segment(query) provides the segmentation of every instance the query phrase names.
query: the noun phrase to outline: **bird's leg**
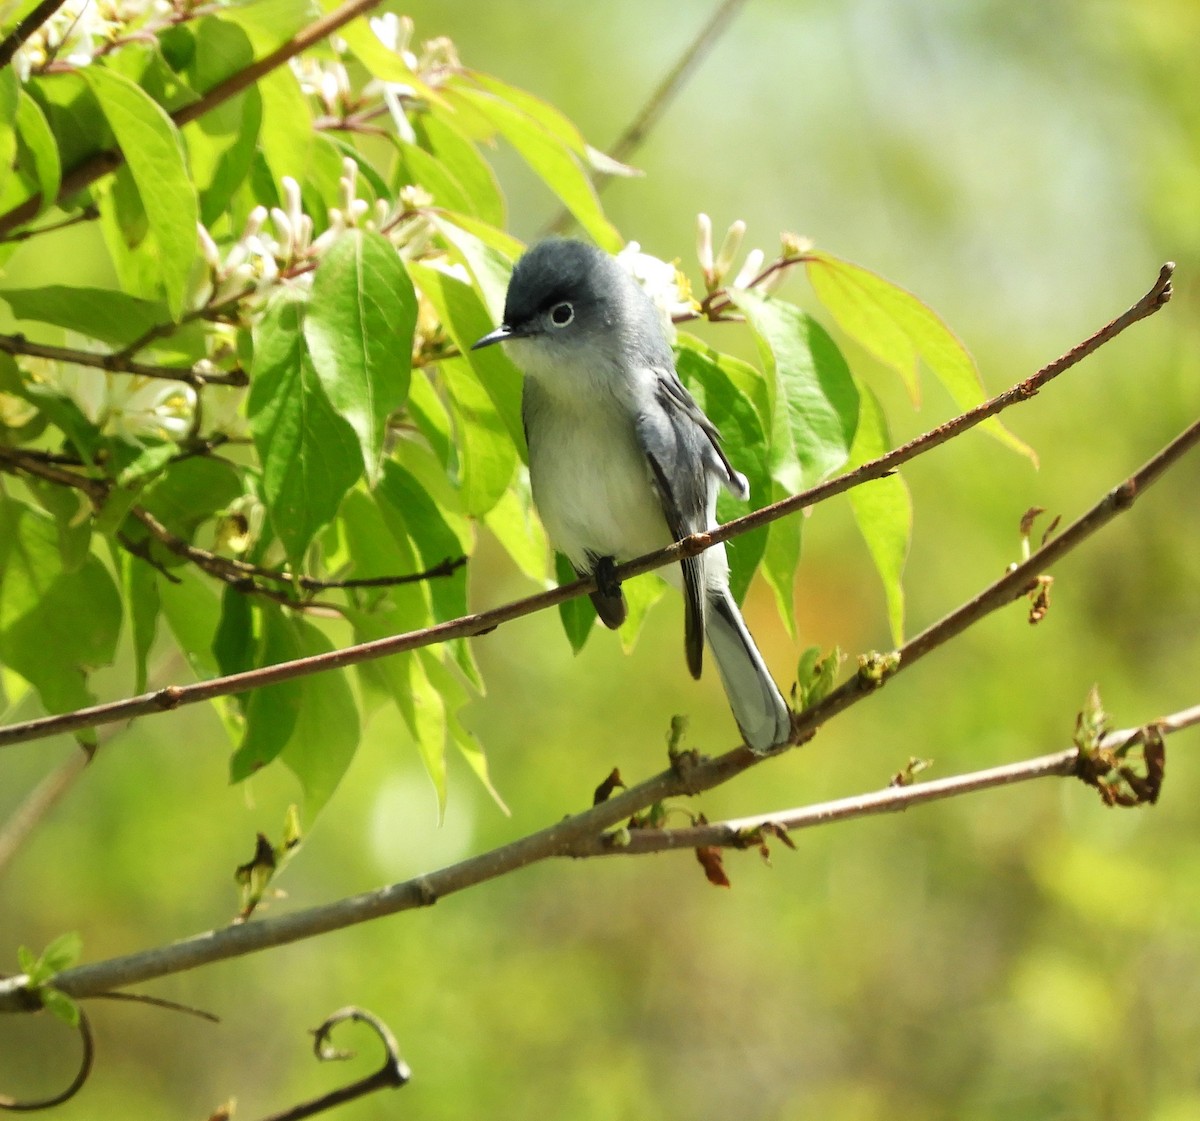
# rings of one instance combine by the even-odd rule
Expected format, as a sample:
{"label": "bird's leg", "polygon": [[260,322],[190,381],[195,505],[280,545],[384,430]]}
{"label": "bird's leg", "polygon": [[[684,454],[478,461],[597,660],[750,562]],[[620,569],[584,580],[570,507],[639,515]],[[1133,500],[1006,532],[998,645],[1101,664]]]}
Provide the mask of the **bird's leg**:
{"label": "bird's leg", "polygon": [[610,629],[617,629],[624,622],[627,615],[627,608],[623,595],[620,582],[615,575],[615,559],[611,556],[603,556],[594,559],[592,571],[598,589],[591,593],[591,599],[602,622]]}
{"label": "bird's leg", "polygon": [[616,564],[613,556],[605,556],[597,558],[593,572],[597,585],[598,592],[607,598],[621,596],[621,583],[616,577],[615,572]]}

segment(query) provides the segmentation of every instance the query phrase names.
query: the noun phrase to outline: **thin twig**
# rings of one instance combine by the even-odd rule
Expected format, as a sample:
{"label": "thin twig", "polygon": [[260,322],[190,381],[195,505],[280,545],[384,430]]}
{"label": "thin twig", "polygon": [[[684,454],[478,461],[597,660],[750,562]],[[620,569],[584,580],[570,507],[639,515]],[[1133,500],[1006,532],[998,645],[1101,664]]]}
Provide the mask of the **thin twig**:
{"label": "thin twig", "polygon": [[76,348],[63,347],[33,342],[21,334],[13,335],[0,335],[0,352],[42,358],[100,369],[107,372],[183,382],[198,390],[208,383],[241,387],[250,384],[246,372],[238,366],[223,372],[203,373],[194,366],[180,367],[138,362],[132,359],[123,351],[101,354]]}
{"label": "thin twig", "polygon": [[[299,941],[400,912],[433,905],[442,898],[552,857],[577,857],[639,852],[636,841],[625,847],[603,840],[606,831],[663,799],[699,794],[764,760],[740,748],[715,759],[680,757],[674,766],[604,801],[539,831],[431,873],[293,913],[206,932],[163,946],[65,970],[55,976],[54,986],[76,1000],[212,963]],[[1080,753],[1075,748],[1023,762],[913,786],[891,787],[880,793],[787,811],[800,827],[881,813],[928,801],[1044,777],[1075,774]],[[31,1011],[31,1002],[21,976],[0,980],[0,1013]],[[1167,735],[1200,721],[1188,710],[1147,724]],[[1115,746],[1134,733],[1130,729],[1105,736],[1101,744]],[[723,825],[754,823],[756,828],[781,818],[776,814]]]}
{"label": "thin twig", "polygon": [[8,65],[16,53],[27,39],[33,35],[55,12],[63,4],[65,0],[42,0],[20,21],[16,27],[0,44],[0,70]]}
{"label": "thin twig", "polygon": [[[176,127],[182,127],[241,92],[294,56],[330,35],[352,20],[378,6],[381,0],[349,0],[345,4],[310,24],[276,49],[220,82],[195,101],[170,114]],[[125,157],[119,151],[109,150],[92,154],[63,175],[58,199],[69,197],[122,165]],[[0,239],[31,219],[41,209],[41,195],[35,194],[0,217]]]}
{"label": "thin twig", "polygon": [[83,744],[43,778],[24,799],[0,828],[0,875],[2,875],[17,851],[34,829],[69,791],[91,762],[94,752]]}
{"label": "thin twig", "polygon": [[[641,145],[695,70],[732,22],[745,0],[724,0],[700,30],[609,151],[610,158],[624,164]],[[560,233],[567,228],[572,220],[571,212],[565,207],[547,227],[547,233]],[[601,169],[592,169],[591,178],[598,190],[602,190],[612,176]]]}
{"label": "thin twig", "polygon": [[[503,623],[549,608],[595,589],[594,578],[588,577],[502,606],[418,630],[299,659],[182,686],[171,686],[146,694],[0,728],[0,747],[200,702],[323,671],[345,667],[403,651],[490,632]],[[1128,311],[1054,363],[983,405],[836,479],[721,526],[711,533],[694,534],[664,549],[616,567],[614,574],[620,581],[696,554],[712,545],[833,496],[855,485],[891,472],[896,465],[934,447],[1013,404],[1030,399],[1046,382],[1131,325],[1162,307],[1170,294],[1170,266],[1164,266],[1153,288]],[[1046,564],[1068,548],[1066,534],[1051,541],[1003,579],[999,598],[976,606],[981,613],[1022,594]],[[1194,425],[1142,469],[1150,474],[1139,485],[1140,472],[1117,489],[1129,495],[1127,501],[1200,438],[1200,427]],[[1125,507],[1107,498],[1099,504],[1108,512],[1095,518],[1081,537],[1077,529],[1070,539],[1071,547]],[[910,661],[919,648],[901,650]],[[10,452],[0,446],[0,465]]]}
{"label": "thin twig", "polygon": [[99,219],[99,210],[94,206],[88,205],[78,213],[57,221],[36,228],[21,230],[0,239],[0,243],[15,243],[25,241],[43,234],[58,231],[71,226]]}

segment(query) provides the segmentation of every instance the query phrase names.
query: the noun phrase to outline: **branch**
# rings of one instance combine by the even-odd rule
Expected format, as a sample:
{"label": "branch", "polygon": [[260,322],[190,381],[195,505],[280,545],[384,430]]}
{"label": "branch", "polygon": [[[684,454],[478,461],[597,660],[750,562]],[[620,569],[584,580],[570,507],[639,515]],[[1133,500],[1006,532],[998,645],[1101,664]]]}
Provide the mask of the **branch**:
{"label": "branch", "polygon": [[[549,608],[595,589],[594,579],[588,577],[502,606],[428,627],[317,655],[182,686],[168,686],[154,692],[0,728],[0,747],[197,703],[326,670],[340,668],[457,638],[479,636],[511,620]],[[1171,265],[1164,265],[1153,287],[1133,307],[1051,365],[979,407],[842,476],[719,527],[711,533],[694,534],[666,548],[616,567],[614,575],[620,581],[699,553],[714,544],[836,495],[856,484],[888,474],[899,464],[940,444],[1011,405],[1032,398],[1043,385],[1137,321],[1160,309],[1169,297]],[[1104,498],[1083,532],[1075,526],[1047,544],[993,586],[1002,588],[993,601],[975,607],[980,615],[1023,594],[1043,568],[1116,514],[1200,437],[1200,427],[1194,425],[1119,489],[1123,499]],[[909,644],[898,654],[910,662],[933,647]],[[842,688],[856,687],[857,677]],[[0,463],[8,452],[0,446]],[[917,638],[928,644],[927,633]]]}
{"label": "branch", "polygon": [[[209,575],[247,594],[258,594],[295,609],[317,608],[337,610],[336,606],[298,598],[258,582],[264,580],[293,585],[310,592],[338,589],[393,587],[448,576],[466,563],[466,556],[448,557],[423,571],[398,575],[328,580],[294,574],[223,556],[195,545],[173,533],[145,507],[134,504],[125,515],[140,523],[153,539],[174,555],[195,565]],[[0,470],[29,474],[83,492],[97,509],[105,505],[112,488],[112,481],[88,476],[66,468],[39,453],[0,447]],[[132,540],[124,534],[118,534],[117,541],[126,551],[156,568],[168,581],[179,581],[153,557],[145,543]],[[192,454],[203,454],[202,450],[181,453],[180,459]]]}
{"label": "branch", "polygon": [[[746,0],[724,0],[685,50],[630,124],[611,148],[608,154],[616,162],[625,163],[640,146],[700,63],[716,43],[743,5]],[[572,214],[564,207],[546,229],[546,233],[561,233],[571,222]],[[595,168],[590,176],[599,191],[611,180],[611,173]]]}
{"label": "branch", "polygon": [[180,367],[144,363],[133,360],[124,351],[102,354],[75,348],[62,347],[33,342],[21,334],[0,336],[0,352],[43,358],[104,370],[109,372],[184,382],[198,390],[208,383],[241,387],[249,384],[249,379],[245,371],[239,367],[220,373],[203,373],[196,366]]}
{"label": "branch", "polygon": [[[297,54],[325,38],[355,18],[377,6],[382,0],[348,0],[345,4],[314,22],[270,53],[215,85],[196,101],[181,108],[170,116],[174,124],[181,128],[247,88]],[[64,199],[88,186],[100,177],[119,168],[124,162],[123,153],[113,150],[95,153],[64,174],[57,199]],[[37,193],[0,217],[0,239],[35,216],[41,208],[41,196]]]}
{"label": "branch", "polygon": [[[605,839],[604,832],[663,799],[697,794],[764,760],[741,748],[714,759],[678,756],[671,768],[605,801],[530,835],[425,875],[290,914],[209,931],[157,948],[65,970],[53,977],[53,986],[76,1001],[215,962],[298,941],[388,915],[431,905],[444,897],[551,857],[577,857],[658,851],[673,847],[694,847],[697,836],[708,842],[709,835],[680,830],[650,830],[644,843],[632,829],[628,846]],[[725,830],[775,823],[800,828],[902,809],[910,805],[1044,777],[1081,775],[1087,782],[1085,754],[1073,748],[1053,755],[960,776],[713,826],[715,837]],[[1097,750],[1112,750],[1153,728],[1162,736],[1200,723],[1200,705],[1136,729],[1110,733],[1097,743]],[[0,980],[0,1013],[35,1010],[37,997],[24,989],[24,975]],[[687,835],[687,846],[671,844],[676,836]]]}
{"label": "branch", "polygon": [[0,70],[8,65],[16,53],[28,38],[32,36],[44,23],[48,21],[65,0],[41,0],[20,22],[16,27],[0,44]]}

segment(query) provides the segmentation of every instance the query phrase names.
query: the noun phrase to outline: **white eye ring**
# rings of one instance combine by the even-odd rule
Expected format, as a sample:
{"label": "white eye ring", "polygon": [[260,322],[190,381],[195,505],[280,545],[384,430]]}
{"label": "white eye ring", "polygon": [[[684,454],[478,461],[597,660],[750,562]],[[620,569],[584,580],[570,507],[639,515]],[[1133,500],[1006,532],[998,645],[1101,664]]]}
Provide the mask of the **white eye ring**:
{"label": "white eye ring", "polygon": [[570,324],[574,318],[574,310],[571,303],[565,301],[555,305],[549,312],[549,317],[551,324],[557,328],[563,328]]}

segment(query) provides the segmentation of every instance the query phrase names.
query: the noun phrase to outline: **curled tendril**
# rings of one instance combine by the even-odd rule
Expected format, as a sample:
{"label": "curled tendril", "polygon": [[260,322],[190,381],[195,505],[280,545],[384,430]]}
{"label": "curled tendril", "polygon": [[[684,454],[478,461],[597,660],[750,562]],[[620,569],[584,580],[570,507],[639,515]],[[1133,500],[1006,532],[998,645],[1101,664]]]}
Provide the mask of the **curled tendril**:
{"label": "curled tendril", "polygon": [[349,1006],[332,1013],[314,1032],[314,1053],[320,1061],[344,1061],[353,1057],[355,1053],[334,1048],[330,1039],[333,1028],[347,1020],[359,1021],[370,1026],[382,1042],[385,1052],[384,1064],[372,1074],[322,1096],[266,1118],[262,1121],[299,1121],[351,1100],[383,1088],[400,1088],[411,1079],[411,1071],[400,1055],[396,1039],[385,1023],[372,1013],[354,1006]]}
{"label": "curled tendril", "polygon": [[15,1112],[28,1112],[50,1108],[63,1104],[76,1095],[90,1077],[94,1060],[94,1041],[88,1018],[80,1008],[77,1028],[82,1044],[82,1053],[78,1069],[69,1085],[62,1091],[48,1098],[23,1100],[0,1094],[0,1109]]}

